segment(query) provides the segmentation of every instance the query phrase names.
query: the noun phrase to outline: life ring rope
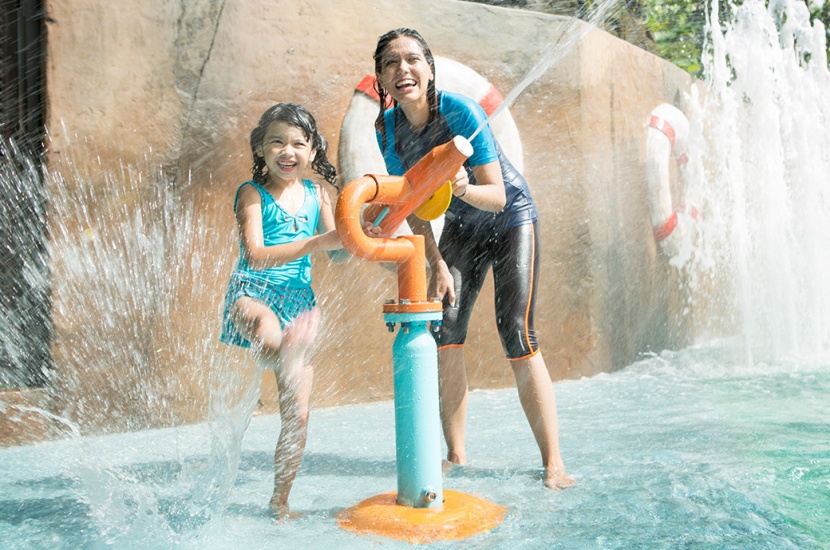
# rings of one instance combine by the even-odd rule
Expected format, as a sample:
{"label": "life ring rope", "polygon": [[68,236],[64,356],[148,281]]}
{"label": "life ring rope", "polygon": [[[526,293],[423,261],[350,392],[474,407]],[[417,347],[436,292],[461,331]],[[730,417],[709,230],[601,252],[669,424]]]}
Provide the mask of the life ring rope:
{"label": "life ring rope", "polygon": [[671,216],[662,224],[653,228],[655,240],[658,243],[669,237],[676,227],[678,223],[678,213],[689,214],[695,221],[699,221],[700,215],[698,208],[693,205],[687,207],[685,203],[681,203],[676,210],[672,212]]}
{"label": "life ring rope", "polygon": [[677,211],[673,211],[670,217],[662,224],[653,228],[655,241],[659,243],[669,237],[677,225],[678,221]]}
{"label": "life ring rope", "polygon": [[[649,121],[648,126],[656,129],[664,134],[669,140],[671,145],[672,151],[675,151],[676,139],[675,131],[668,121],[667,121],[661,117],[655,115],[651,115]],[[685,151],[678,155],[676,153],[676,162],[680,165],[685,165],[688,161],[688,157]]]}

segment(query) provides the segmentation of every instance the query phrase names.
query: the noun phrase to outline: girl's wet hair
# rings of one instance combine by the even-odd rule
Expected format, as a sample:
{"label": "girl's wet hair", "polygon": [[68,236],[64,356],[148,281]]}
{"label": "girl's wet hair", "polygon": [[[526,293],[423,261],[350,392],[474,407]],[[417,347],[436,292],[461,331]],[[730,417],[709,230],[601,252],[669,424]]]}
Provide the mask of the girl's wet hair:
{"label": "girl's wet hair", "polygon": [[[401,37],[407,37],[416,41],[422,49],[424,56],[430,67],[435,78],[436,72],[434,58],[426,41],[416,30],[407,28],[399,28],[390,31],[379,37],[374,55],[375,71],[376,76],[381,73],[382,57],[385,49],[391,41]],[[380,108],[375,124],[376,128],[382,135],[384,149],[386,144],[386,138],[384,116],[388,94],[376,80],[375,89],[379,96]],[[439,108],[434,78],[427,85],[427,98],[430,112],[427,124],[439,116]],[[393,100],[393,104],[397,106],[397,102]]]}
{"label": "girl's wet hair", "polygon": [[326,181],[339,190],[336,170],[327,157],[328,144],[326,140],[318,130],[316,122],[310,112],[301,105],[296,103],[280,103],[271,107],[263,113],[257,126],[252,131],[250,137],[250,144],[253,156],[252,172],[254,181],[264,184],[266,175],[266,165],[264,159],[257,154],[257,150],[262,147],[267,129],[272,122],[280,121],[300,129],[311,144],[311,148],[316,151],[316,155],[311,164],[312,169],[323,177]]}

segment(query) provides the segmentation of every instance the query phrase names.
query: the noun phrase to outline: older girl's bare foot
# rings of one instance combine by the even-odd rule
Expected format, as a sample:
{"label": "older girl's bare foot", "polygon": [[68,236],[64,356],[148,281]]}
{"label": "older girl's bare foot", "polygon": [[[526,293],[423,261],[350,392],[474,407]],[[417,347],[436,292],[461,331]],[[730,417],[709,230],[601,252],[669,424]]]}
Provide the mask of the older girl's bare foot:
{"label": "older girl's bare foot", "polygon": [[448,451],[446,461],[452,464],[462,466],[466,466],[467,462],[466,456],[464,452]]}
{"label": "older girl's bare foot", "polygon": [[545,468],[545,478],[544,482],[546,487],[552,489],[563,489],[577,485],[575,479],[568,475],[561,469]]}

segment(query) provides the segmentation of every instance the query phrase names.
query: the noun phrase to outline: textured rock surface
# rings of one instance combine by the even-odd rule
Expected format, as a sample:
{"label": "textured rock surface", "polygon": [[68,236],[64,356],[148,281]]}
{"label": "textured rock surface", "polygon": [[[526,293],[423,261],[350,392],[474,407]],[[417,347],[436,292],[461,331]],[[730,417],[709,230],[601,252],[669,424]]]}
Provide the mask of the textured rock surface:
{"label": "textured rock surface", "polygon": [[[235,190],[250,174],[249,133],[261,112],[277,101],[300,101],[315,114],[335,160],[341,123],[358,80],[373,70],[371,57],[377,37],[393,27],[408,26],[420,30],[436,53],[473,67],[506,96],[538,62],[545,45],[558,42],[562,56],[509,106],[523,141],[525,172],[541,211],[543,258],[536,328],[554,379],[586,376],[627,366],[642,353],[681,346],[691,338],[690,318],[680,315],[677,275],[657,252],[651,233],[643,159],[644,123],[651,109],[690,85],[685,72],[619,39],[571,19],[449,0],[333,2],[327,0],[219,2],[214,1],[109,3],[98,0],[48,0],[48,126],[52,140],[49,161],[67,188],[86,187],[94,210],[115,196],[125,218],[156,196],[134,179],[125,184],[125,167],[147,172],[146,186],[160,173],[167,179],[170,193],[193,213],[194,249],[161,239],[171,270],[165,287],[169,300],[152,311],[134,314],[136,350],[116,359],[96,354],[85,334],[106,329],[78,321],[81,304],[98,288],[67,283],[71,235],[89,230],[87,222],[58,211],[68,229],[54,238],[57,381],[54,406],[92,431],[128,429],[201,420],[206,412],[212,376],[222,376],[218,353],[244,365],[233,372],[248,377],[247,356],[215,343],[226,281],[237,252],[232,203]],[[383,299],[396,296],[394,276],[380,267],[357,262],[335,267],[319,256],[315,265],[315,286],[326,316],[320,345],[314,354],[316,405],[330,405],[392,397],[391,352],[393,336],[387,333],[380,314]],[[496,334],[491,285],[488,281],[474,313],[467,347],[471,387],[502,387],[514,384]],[[273,375],[263,376],[265,408],[275,405]]]}

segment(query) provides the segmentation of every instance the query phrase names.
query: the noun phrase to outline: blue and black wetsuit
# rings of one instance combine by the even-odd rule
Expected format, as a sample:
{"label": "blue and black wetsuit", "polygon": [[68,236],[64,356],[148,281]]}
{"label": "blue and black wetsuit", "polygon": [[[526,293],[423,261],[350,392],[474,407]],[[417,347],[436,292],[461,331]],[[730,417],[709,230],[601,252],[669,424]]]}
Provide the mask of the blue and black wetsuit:
{"label": "blue and black wetsuit", "polygon": [[[489,128],[485,127],[471,142],[474,152],[464,165],[471,185],[477,185],[471,167],[486,164],[497,160],[500,164],[506,192],[506,206],[498,213],[480,210],[454,197],[445,215],[445,223],[438,247],[454,279],[456,302],[452,307],[445,299],[443,323],[437,336],[438,349],[464,345],[470,315],[489,267],[493,267],[497,324],[504,350],[509,359],[525,358],[537,353],[538,347],[533,322],[539,265],[538,213],[525,180],[504,155]],[[413,130],[397,105],[384,113],[386,137],[377,132],[388,173],[401,176],[433,148],[449,141],[457,135],[469,138],[487,119],[482,108],[470,98],[449,92],[439,92],[439,116],[419,132]]]}

